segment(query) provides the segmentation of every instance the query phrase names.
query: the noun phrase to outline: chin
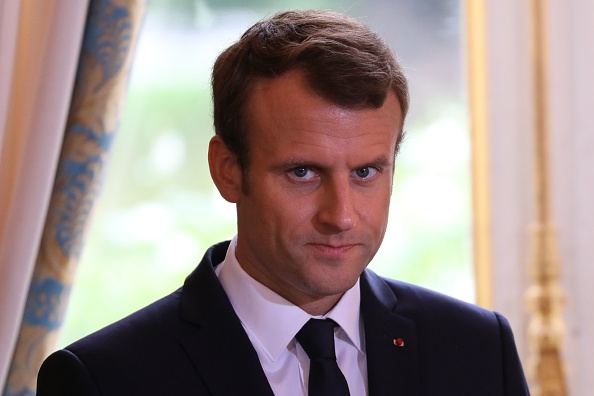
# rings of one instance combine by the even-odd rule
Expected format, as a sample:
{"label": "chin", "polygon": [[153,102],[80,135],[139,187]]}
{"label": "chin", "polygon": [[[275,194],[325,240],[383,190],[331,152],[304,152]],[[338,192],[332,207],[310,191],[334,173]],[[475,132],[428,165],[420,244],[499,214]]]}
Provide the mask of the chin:
{"label": "chin", "polygon": [[354,286],[358,280],[358,276],[353,279],[344,280],[335,278],[321,284],[319,282],[315,282],[318,284],[313,284],[310,290],[312,290],[313,294],[321,296],[332,296],[342,294]]}

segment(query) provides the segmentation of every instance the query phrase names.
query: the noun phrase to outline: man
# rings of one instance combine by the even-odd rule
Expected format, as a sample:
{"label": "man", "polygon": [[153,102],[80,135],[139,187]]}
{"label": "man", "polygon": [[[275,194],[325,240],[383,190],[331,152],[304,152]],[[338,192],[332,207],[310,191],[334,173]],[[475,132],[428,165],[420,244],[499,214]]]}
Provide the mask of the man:
{"label": "man", "polygon": [[385,43],[365,26],[343,15],[324,11],[297,11],[278,14],[253,26],[217,59],[213,71],[214,120],[216,132],[210,143],[208,157],[211,176],[223,198],[236,204],[238,229],[234,241],[213,245],[180,290],[134,314],[51,355],[39,371],[38,395],[394,395],[524,395],[528,393],[508,322],[497,314],[406,283],[380,278],[366,268],[382,242],[387,222],[395,160],[408,107],[407,83],[400,66]]}

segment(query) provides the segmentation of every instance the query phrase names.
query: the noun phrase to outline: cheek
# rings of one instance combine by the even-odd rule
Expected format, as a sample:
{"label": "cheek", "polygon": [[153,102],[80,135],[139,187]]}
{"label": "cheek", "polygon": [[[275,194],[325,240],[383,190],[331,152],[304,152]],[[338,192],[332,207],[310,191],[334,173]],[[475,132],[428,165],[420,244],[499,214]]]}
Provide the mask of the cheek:
{"label": "cheek", "polygon": [[287,194],[271,185],[268,185],[259,190],[263,192],[256,197],[252,197],[252,201],[250,205],[250,220],[252,227],[264,232],[267,234],[267,238],[273,240],[294,233],[292,230],[302,229],[304,223],[309,223],[310,210],[311,206],[309,202],[302,197],[298,197]]}
{"label": "cheek", "polygon": [[288,199],[282,199],[277,202],[268,202],[267,205],[270,208],[274,208],[277,224],[285,230],[298,229],[311,225],[311,223],[316,211],[315,206],[311,199],[306,199],[292,197]]}
{"label": "cheek", "polygon": [[366,214],[368,217],[363,220],[363,227],[367,229],[367,231],[376,237],[382,239],[386,231],[388,223],[389,205],[389,201],[387,202],[383,202],[373,205],[373,208],[370,208]]}
{"label": "cheek", "polygon": [[387,217],[391,199],[390,188],[388,187],[382,187],[380,190],[370,194],[361,196],[359,203],[360,210],[364,217],[372,219],[382,219]]}
{"label": "cheek", "polygon": [[387,226],[388,216],[388,207],[384,205],[378,205],[374,205],[373,209],[367,212],[367,216],[365,220],[366,226],[370,229],[375,233],[384,233]]}

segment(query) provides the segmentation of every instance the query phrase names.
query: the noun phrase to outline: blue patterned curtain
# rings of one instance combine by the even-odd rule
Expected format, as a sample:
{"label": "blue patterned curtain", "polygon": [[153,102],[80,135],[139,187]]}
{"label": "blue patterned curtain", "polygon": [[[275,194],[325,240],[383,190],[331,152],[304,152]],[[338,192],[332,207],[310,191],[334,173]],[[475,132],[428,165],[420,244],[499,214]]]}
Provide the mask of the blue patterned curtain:
{"label": "blue patterned curtain", "polygon": [[75,84],[61,153],[40,247],[9,375],[3,396],[34,395],[37,372],[43,360],[56,348],[60,330],[65,314],[69,295],[74,279],[91,210],[100,190],[101,179],[122,111],[133,54],[145,10],[145,0],[91,0]]}

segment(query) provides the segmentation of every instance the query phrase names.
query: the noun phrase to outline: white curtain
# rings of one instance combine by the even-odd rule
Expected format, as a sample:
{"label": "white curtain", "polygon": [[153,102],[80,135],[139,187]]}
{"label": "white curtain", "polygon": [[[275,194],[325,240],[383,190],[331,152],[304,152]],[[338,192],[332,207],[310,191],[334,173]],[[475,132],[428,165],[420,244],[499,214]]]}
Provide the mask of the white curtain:
{"label": "white curtain", "polygon": [[88,0],[0,0],[0,391],[4,387],[20,324],[30,280],[40,241],[66,122],[80,49],[88,4]]}

